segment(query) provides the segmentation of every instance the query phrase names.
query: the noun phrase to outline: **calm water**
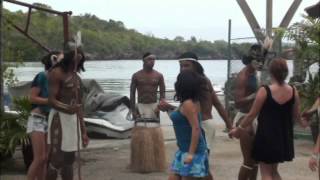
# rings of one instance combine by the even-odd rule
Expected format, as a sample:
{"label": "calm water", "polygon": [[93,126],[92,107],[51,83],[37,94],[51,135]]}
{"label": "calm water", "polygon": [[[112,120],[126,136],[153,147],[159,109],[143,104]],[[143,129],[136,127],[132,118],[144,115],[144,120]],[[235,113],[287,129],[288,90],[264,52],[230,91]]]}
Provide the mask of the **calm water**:
{"label": "calm water", "polygon": [[[86,71],[81,74],[82,78],[89,79],[95,79],[103,88],[107,92],[117,92],[123,95],[129,95],[129,90],[130,82],[132,74],[142,68],[142,60],[122,60],[120,61],[90,61],[85,63]],[[223,87],[225,82],[227,78],[227,60],[206,60],[204,61],[200,61],[205,70],[205,73],[212,82],[216,88]],[[166,85],[166,89],[171,90],[173,89],[173,85],[179,72],[179,64],[177,60],[160,60],[156,61],[154,69],[162,73],[164,77]],[[41,63],[25,63],[25,66],[14,69],[19,81],[31,81],[38,72],[43,70]],[[232,61],[231,70],[233,72],[238,72],[243,66],[241,61]],[[293,62],[289,61],[290,77],[292,73],[292,63]]]}

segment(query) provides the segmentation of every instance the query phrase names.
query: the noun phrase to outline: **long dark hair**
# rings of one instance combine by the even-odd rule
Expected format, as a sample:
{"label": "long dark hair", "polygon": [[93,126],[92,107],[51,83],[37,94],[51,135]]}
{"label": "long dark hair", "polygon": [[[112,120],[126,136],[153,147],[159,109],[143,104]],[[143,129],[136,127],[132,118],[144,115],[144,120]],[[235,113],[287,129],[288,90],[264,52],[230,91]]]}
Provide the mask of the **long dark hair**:
{"label": "long dark hair", "polygon": [[[74,60],[75,52],[75,50],[72,50],[65,53],[64,54],[64,58],[55,66],[58,66],[62,68],[64,72],[67,72],[69,68]],[[77,72],[84,71],[86,70],[84,68],[85,56],[82,50],[81,49],[77,49],[77,54],[82,56],[77,65]]]}
{"label": "long dark hair", "polygon": [[201,89],[203,82],[204,84],[203,78],[201,78],[201,76],[196,73],[192,71],[181,71],[177,77],[177,81],[175,83],[175,89],[176,93],[174,99],[181,102],[179,103],[181,103],[188,99],[192,99],[194,101],[200,101]]}
{"label": "long dark hair", "polygon": [[197,73],[203,76],[205,76],[203,67],[202,66],[199,62],[193,61],[192,62]]}

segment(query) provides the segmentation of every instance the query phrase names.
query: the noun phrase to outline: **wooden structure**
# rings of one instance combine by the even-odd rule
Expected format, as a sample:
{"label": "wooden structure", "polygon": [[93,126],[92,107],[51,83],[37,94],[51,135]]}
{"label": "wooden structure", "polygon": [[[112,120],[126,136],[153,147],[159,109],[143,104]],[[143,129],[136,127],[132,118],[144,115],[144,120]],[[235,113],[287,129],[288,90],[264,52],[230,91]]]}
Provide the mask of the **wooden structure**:
{"label": "wooden structure", "polygon": [[[70,17],[72,13],[71,11],[65,12],[61,12],[54,10],[36,6],[31,4],[26,3],[14,0],[0,0],[0,113],[1,115],[4,111],[4,103],[3,105],[4,97],[3,72],[4,71],[3,64],[3,42],[2,35],[3,31],[2,30],[3,20],[4,20],[14,28],[33,42],[39,46],[43,49],[48,52],[51,50],[33,37],[29,34],[29,27],[31,19],[32,11],[34,9],[57,15],[62,17],[63,28],[64,36],[63,48],[66,48],[67,44],[69,40],[69,15]],[[4,19],[3,16],[2,9],[3,11],[3,3],[4,1],[8,3],[17,4],[15,5],[23,6],[28,8],[28,13],[26,23],[24,28],[22,28],[15,24],[15,23],[8,19]]]}
{"label": "wooden structure", "polygon": [[[264,34],[262,29],[256,19],[249,6],[246,1],[247,0],[237,0],[238,3],[248,22],[258,42],[263,42],[266,36],[268,36],[271,38],[276,39],[278,38],[278,34],[272,35],[272,27],[273,29],[272,20],[273,0],[265,0],[267,1],[266,10],[266,33]],[[283,28],[287,28],[295,13],[302,1],[303,0],[294,0],[287,12],[283,18],[279,26],[279,27]]]}

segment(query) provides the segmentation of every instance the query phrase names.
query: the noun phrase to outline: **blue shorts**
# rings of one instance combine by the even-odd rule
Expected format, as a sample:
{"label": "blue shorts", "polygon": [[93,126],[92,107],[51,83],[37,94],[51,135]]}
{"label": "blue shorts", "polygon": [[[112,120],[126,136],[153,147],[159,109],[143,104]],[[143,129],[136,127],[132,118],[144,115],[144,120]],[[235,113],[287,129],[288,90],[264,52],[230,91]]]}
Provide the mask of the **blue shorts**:
{"label": "blue shorts", "polygon": [[207,152],[195,154],[191,163],[190,164],[186,164],[185,165],[184,160],[188,154],[188,152],[183,152],[179,150],[175,153],[175,157],[171,165],[171,171],[181,176],[187,177],[204,177],[208,176],[209,172],[208,154]]}

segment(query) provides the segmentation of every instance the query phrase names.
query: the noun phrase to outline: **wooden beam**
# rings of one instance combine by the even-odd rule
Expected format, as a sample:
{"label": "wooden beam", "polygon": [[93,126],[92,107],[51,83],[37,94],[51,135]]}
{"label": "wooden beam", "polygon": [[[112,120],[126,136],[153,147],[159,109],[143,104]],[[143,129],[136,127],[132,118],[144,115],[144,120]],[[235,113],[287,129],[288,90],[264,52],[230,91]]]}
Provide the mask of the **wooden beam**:
{"label": "wooden beam", "polygon": [[0,115],[2,115],[4,111],[4,94],[3,73],[4,70],[3,65],[3,45],[2,32],[2,23],[3,15],[2,17],[3,9],[3,2],[4,1],[0,0]]}
{"label": "wooden beam", "polygon": [[29,7],[29,9],[27,19],[25,30],[26,33],[28,33],[28,32],[30,21],[32,10],[33,9]]}
{"label": "wooden beam", "polygon": [[29,34],[19,27],[12,22],[10,20],[6,19],[6,23],[10,24],[10,25],[16,29],[18,31],[24,35],[33,42],[39,46],[46,51],[49,52],[51,51],[49,48],[43,45],[35,39],[29,35]]}
{"label": "wooden beam", "polygon": [[54,10],[41,7],[35,6],[31,4],[26,3],[14,0],[4,0],[4,1],[15,4],[27,7],[30,7],[34,9],[43,11],[48,12],[53,14],[62,15],[65,13],[68,13],[70,16],[72,13],[71,11],[67,12],[63,12],[57,11]]}
{"label": "wooden beam", "polygon": [[273,28],[272,22],[273,2],[272,0],[267,0],[266,11],[266,35],[271,38],[272,36],[272,26]]}
{"label": "wooden beam", "polygon": [[[284,28],[286,29],[289,25],[295,13],[302,1],[303,0],[294,0],[284,17],[281,22],[279,26],[279,28]],[[279,55],[281,53],[282,39],[283,38],[278,35],[280,34],[275,34],[274,39],[274,43],[273,47]]]}
{"label": "wooden beam", "polygon": [[262,32],[261,28],[250,8],[247,3],[246,0],[237,0],[238,3],[248,22],[258,42],[261,41],[263,42],[265,38],[265,37]]}
{"label": "wooden beam", "polygon": [[295,13],[302,1],[303,0],[294,0],[294,1],[291,5],[283,19],[280,24],[279,27],[283,28],[287,28],[293,17]]}

